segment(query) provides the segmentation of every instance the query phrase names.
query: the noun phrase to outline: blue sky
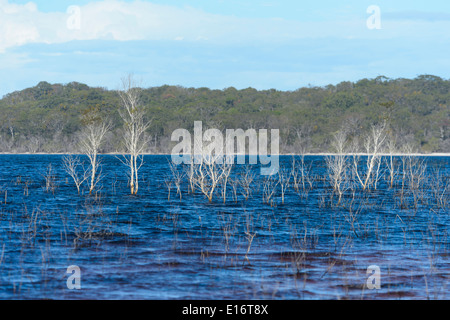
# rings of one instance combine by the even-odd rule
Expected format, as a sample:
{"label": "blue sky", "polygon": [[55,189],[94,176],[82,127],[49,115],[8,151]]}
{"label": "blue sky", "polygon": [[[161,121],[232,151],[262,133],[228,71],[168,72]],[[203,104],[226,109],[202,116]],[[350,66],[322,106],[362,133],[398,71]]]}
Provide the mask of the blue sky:
{"label": "blue sky", "polygon": [[[309,85],[321,86],[383,75],[392,78],[413,78],[421,74],[432,74],[448,79],[450,70],[450,1],[384,1],[374,0],[342,1],[202,0],[195,1],[177,0],[132,1],[128,0],[76,1],[69,0],[45,1],[0,0],[0,95],[32,86],[43,80],[53,83],[83,82],[89,85],[116,89],[123,75],[132,72],[142,79],[144,86],[175,85],[221,89],[229,87],[244,88],[292,90]],[[380,29],[370,29],[366,22],[375,12],[366,10],[375,4],[379,10]]]}

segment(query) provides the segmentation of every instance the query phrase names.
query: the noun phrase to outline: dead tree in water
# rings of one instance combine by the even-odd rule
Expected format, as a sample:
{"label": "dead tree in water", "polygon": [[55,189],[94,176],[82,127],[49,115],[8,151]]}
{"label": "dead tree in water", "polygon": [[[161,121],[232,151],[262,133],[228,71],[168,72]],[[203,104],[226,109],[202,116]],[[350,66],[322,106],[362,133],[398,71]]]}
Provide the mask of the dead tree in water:
{"label": "dead tree in water", "polygon": [[[44,177],[45,181],[45,191],[47,192],[51,191],[54,194],[57,187],[56,180],[56,176],[53,170],[52,164],[50,163],[47,167],[46,171],[41,175]],[[5,195],[5,204],[6,202],[6,193]]]}
{"label": "dead tree in water", "polygon": [[329,155],[325,157],[327,167],[328,175],[329,180],[330,178],[330,183],[333,188],[334,192],[336,192],[338,196],[338,205],[340,202],[343,194],[345,190],[346,182],[346,178],[348,165],[347,160],[348,156],[346,154],[347,138],[347,134],[343,129],[334,134],[332,144],[333,150],[335,153],[333,155]]}
{"label": "dead tree in water", "polygon": [[[66,172],[71,176],[76,186],[79,195],[80,191],[80,188],[84,181],[86,181],[89,177],[89,171],[85,168],[83,164],[80,160],[78,156],[68,155],[63,157],[63,167]],[[77,168],[81,167],[81,171]]]}
{"label": "dead tree in water", "polygon": [[221,156],[219,155],[206,154],[202,154],[198,159],[200,160],[199,163],[194,165],[195,171],[195,175],[194,182],[196,186],[207,198],[211,203],[215,192],[222,182],[224,177],[229,175],[231,167],[223,161],[220,160]]}
{"label": "dead tree in water", "polygon": [[394,184],[395,179],[398,173],[397,167],[396,164],[396,159],[394,158],[394,154],[396,151],[396,142],[395,137],[390,137],[388,138],[387,143],[387,147],[388,155],[386,158],[386,166],[388,173],[388,179],[389,187],[392,188]]}
{"label": "dead tree in water", "polygon": [[244,170],[240,175],[239,179],[237,181],[238,184],[241,188],[241,192],[245,199],[246,200],[248,200],[251,194],[252,188],[251,186],[255,178],[255,174],[253,171],[251,166],[247,165],[246,166]]}
{"label": "dead tree in water", "polygon": [[359,164],[359,157],[354,150],[353,163],[353,171],[355,175],[363,190],[365,190],[369,188],[371,184],[374,184],[375,188],[379,175],[382,148],[383,148],[386,138],[386,124],[385,122],[380,125],[376,125],[372,126],[370,133],[368,134],[364,143],[364,150],[367,155],[366,164],[364,170],[360,171]]}
{"label": "dead tree in water", "polygon": [[121,100],[122,107],[120,110],[120,115],[124,123],[124,142],[127,155],[123,157],[126,159],[122,162],[129,168],[130,190],[133,195],[137,194],[139,186],[138,172],[141,167],[143,162],[143,158],[142,154],[147,143],[147,138],[145,133],[151,122],[145,120],[145,111],[140,102],[141,91],[132,75],[129,75],[122,79],[122,86],[118,93]]}
{"label": "dead tree in water", "polygon": [[89,109],[83,116],[82,122],[84,126],[83,130],[81,134],[81,139],[80,143],[82,152],[87,156],[90,162],[90,175],[89,194],[91,194],[101,177],[100,163],[98,156],[101,145],[103,143],[105,136],[111,127],[111,123],[103,118],[97,109]]}
{"label": "dead tree in water", "polygon": [[285,196],[285,194],[289,187],[290,182],[291,174],[287,169],[281,168],[280,168],[278,172],[278,182],[280,186],[282,204],[284,204]]}
{"label": "dead tree in water", "polygon": [[427,168],[427,165],[424,158],[414,155],[414,151],[412,146],[410,144],[406,144],[403,149],[405,154],[401,157],[402,161],[402,187],[400,197],[400,205],[402,209],[408,207],[405,200],[405,193],[408,192],[412,197],[414,204],[413,203],[414,208],[418,208],[418,203],[423,197],[423,192],[422,188],[425,180],[425,176]]}
{"label": "dead tree in water", "polygon": [[170,182],[173,182],[176,188],[178,194],[181,202],[182,197],[181,188],[182,180],[183,182],[184,173],[178,169],[176,164],[170,161],[169,160],[169,165],[172,176],[172,179],[168,178],[166,180],[166,184],[169,190],[169,201],[170,199]]}

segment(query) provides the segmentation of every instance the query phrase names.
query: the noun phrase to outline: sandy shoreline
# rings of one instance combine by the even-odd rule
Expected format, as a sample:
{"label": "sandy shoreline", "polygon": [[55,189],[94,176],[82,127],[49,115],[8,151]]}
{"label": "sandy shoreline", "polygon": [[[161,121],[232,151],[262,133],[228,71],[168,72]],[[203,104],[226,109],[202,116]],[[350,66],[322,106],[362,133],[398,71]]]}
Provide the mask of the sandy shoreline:
{"label": "sandy shoreline", "polygon": [[[450,156],[450,153],[414,153],[410,154],[402,153],[393,153],[392,156],[433,156],[446,157]],[[69,154],[76,155],[84,155],[81,153],[14,153],[0,152],[0,155],[71,155]],[[334,153],[305,153],[304,156],[328,156],[335,155]],[[143,153],[143,155],[167,156],[171,156],[171,154],[163,153]],[[101,153],[98,155],[123,155],[126,153]],[[288,153],[290,154],[277,154],[280,156],[299,156],[299,154]],[[361,156],[366,156],[366,153],[356,153],[356,155]],[[391,154],[381,153],[378,155],[385,156],[390,156]],[[345,155],[349,156],[354,155],[353,153],[346,153]],[[272,156],[269,153],[268,156]]]}
{"label": "sandy shoreline", "polygon": [[[444,156],[442,157],[450,156],[450,153],[414,153],[410,154],[404,153],[395,153],[391,154],[387,153],[381,153],[378,155],[385,156],[391,156],[389,155],[396,156]],[[306,156],[323,156],[336,155],[333,153],[313,153],[309,154],[303,154]],[[366,153],[346,153],[345,155],[351,156],[352,155],[366,156],[368,154]],[[299,155],[297,154],[279,154],[282,155],[290,156],[295,155]]]}

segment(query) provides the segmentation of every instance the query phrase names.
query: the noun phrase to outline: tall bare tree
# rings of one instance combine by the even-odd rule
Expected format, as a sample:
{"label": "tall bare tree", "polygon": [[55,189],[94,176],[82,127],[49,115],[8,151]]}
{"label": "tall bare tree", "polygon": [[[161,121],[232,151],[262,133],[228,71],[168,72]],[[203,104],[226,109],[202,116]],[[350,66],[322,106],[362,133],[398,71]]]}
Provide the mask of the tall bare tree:
{"label": "tall bare tree", "polygon": [[387,135],[386,132],[386,121],[381,124],[377,125],[373,125],[370,132],[367,136],[364,142],[364,150],[367,155],[365,169],[361,172],[358,167],[359,157],[355,153],[353,157],[353,169],[356,176],[364,191],[375,181],[376,182],[379,176],[379,172],[381,159],[381,153],[384,146]]}
{"label": "tall bare tree", "polygon": [[[224,175],[229,175],[229,169],[232,165],[228,165],[224,159],[223,153],[214,153],[202,147],[200,154],[195,154],[195,179],[196,186],[207,198],[211,203],[215,192],[222,182]],[[210,136],[206,139],[210,141]],[[204,135],[208,136],[208,132]]]}
{"label": "tall bare tree", "polygon": [[139,86],[139,83],[135,80],[134,76],[130,74],[122,79],[121,88],[118,92],[121,102],[120,116],[124,122],[124,142],[126,151],[125,160],[122,162],[129,168],[130,186],[131,194],[137,194],[139,186],[139,177],[138,172],[143,163],[143,158],[142,154],[148,141],[145,133],[151,122],[145,120],[145,111],[141,103],[141,94],[142,90]]}
{"label": "tall bare tree", "polygon": [[278,172],[278,179],[281,191],[282,204],[284,204],[285,196],[285,194],[289,187],[290,183],[291,176],[291,172],[284,168],[280,168]]}
{"label": "tall bare tree", "polygon": [[103,118],[96,107],[85,112],[83,116],[82,122],[84,126],[83,130],[81,134],[81,139],[80,143],[82,151],[88,158],[90,162],[90,179],[89,194],[91,194],[101,177],[100,167],[100,163],[98,156],[101,145],[103,142],[106,134],[111,128],[111,122],[108,120]]}
{"label": "tall bare tree", "polygon": [[347,137],[347,133],[343,128],[334,134],[333,139],[331,144],[334,150],[335,154],[326,156],[326,162],[328,174],[329,179],[334,191],[338,194],[338,205],[340,202],[343,194],[346,189],[347,167],[348,167],[347,160],[348,156],[346,154],[347,144],[348,142]]}
{"label": "tall bare tree", "polygon": [[394,154],[397,150],[397,145],[395,136],[391,135],[389,135],[387,139],[387,150],[388,154],[385,161],[386,163],[386,167],[388,171],[388,179],[389,187],[392,188],[394,184],[395,179],[398,173],[396,161]]}

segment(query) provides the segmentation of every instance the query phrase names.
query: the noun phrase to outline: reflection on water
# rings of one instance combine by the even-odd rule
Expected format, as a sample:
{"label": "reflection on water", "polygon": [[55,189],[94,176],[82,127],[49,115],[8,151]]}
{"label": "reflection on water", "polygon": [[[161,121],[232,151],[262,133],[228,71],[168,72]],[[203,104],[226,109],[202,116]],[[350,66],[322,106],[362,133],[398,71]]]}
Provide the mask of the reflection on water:
{"label": "reflection on water", "polygon": [[[240,185],[228,186],[225,202],[219,192],[211,203],[200,193],[189,193],[187,180],[181,186],[181,199],[174,184],[169,184],[169,169],[167,156],[146,156],[138,196],[130,196],[125,168],[115,156],[102,156],[103,176],[98,193],[89,196],[84,189],[79,196],[72,180],[62,169],[61,155],[1,155],[0,173],[0,299],[322,299],[449,299],[449,235],[450,217],[448,208],[450,163],[448,157],[428,157],[426,178],[417,192],[402,192],[401,181],[391,189],[385,176],[380,179],[377,190],[346,192],[338,206],[327,178],[324,157],[308,156],[304,159],[311,170],[308,174],[309,180],[305,186],[289,184],[283,203],[280,186],[275,184],[275,192],[270,202],[265,201],[263,178],[256,174],[249,199]],[[67,289],[67,268],[72,265],[80,266],[81,290]],[[367,280],[372,274],[367,270],[370,265],[380,266],[379,289],[368,289]],[[44,176],[50,162],[54,173],[54,188],[46,188]],[[287,156],[280,161],[285,168],[289,168],[292,158]],[[233,174],[237,177],[246,169],[237,166]],[[168,185],[172,188],[169,200]]]}

